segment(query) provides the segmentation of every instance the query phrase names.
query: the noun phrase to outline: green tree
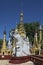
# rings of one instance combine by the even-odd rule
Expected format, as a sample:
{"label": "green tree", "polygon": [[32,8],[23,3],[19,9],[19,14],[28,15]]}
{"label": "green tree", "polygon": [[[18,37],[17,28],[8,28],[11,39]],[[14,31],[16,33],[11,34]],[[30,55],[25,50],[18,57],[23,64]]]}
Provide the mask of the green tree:
{"label": "green tree", "polygon": [[3,41],[4,40],[0,39],[0,49],[1,49]]}
{"label": "green tree", "polygon": [[32,39],[34,39],[35,31],[38,30],[40,23],[38,22],[34,22],[30,23],[25,23],[24,26],[26,31],[26,35],[29,37],[30,41],[33,41],[31,42],[35,41]]}

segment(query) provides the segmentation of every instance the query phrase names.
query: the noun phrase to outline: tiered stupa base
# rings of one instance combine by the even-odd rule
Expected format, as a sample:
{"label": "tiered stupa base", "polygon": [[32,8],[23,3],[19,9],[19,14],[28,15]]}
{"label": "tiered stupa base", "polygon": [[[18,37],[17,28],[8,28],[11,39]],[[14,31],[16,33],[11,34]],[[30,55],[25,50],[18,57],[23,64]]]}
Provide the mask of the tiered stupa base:
{"label": "tiered stupa base", "polygon": [[30,57],[28,56],[23,56],[21,57],[12,57],[10,61],[9,62],[9,63],[14,64],[19,64],[24,63],[30,61]]}

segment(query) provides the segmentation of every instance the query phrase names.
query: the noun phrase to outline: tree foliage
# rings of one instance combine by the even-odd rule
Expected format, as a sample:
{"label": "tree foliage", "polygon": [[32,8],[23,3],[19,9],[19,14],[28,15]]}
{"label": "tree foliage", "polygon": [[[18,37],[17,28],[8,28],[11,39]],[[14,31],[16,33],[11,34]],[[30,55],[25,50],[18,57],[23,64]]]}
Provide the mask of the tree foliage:
{"label": "tree foliage", "polygon": [[3,40],[1,38],[0,41],[0,49],[2,46]]}
{"label": "tree foliage", "polygon": [[33,41],[36,30],[38,30],[40,23],[38,22],[33,22],[31,23],[24,23],[24,26],[26,31],[26,35],[29,37],[30,41],[34,42]]}

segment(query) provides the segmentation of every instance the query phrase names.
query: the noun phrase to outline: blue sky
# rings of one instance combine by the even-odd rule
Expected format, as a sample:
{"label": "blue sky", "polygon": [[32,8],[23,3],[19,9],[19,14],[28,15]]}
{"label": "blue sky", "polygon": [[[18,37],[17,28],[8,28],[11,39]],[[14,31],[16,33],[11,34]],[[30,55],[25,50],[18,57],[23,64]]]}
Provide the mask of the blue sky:
{"label": "blue sky", "polygon": [[3,32],[6,25],[7,38],[8,40],[9,32],[11,29],[16,27],[16,23],[19,23],[20,19],[20,11],[22,10],[24,14],[24,22],[29,22],[29,23],[33,21],[39,21],[41,25],[42,24],[43,26],[43,0],[0,0],[0,38],[3,38]]}

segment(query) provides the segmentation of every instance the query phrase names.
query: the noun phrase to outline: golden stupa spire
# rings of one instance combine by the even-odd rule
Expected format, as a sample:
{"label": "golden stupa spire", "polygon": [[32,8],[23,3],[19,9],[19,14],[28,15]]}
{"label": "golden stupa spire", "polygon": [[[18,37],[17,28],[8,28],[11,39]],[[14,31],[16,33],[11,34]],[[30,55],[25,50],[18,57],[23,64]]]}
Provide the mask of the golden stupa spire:
{"label": "golden stupa spire", "polygon": [[4,31],[4,36],[2,48],[4,51],[6,48],[6,31]]}
{"label": "golden stupa spire", "polygon": [[20,22],[18,28],[18,32],[22,37],[26,37],[26,33],[24,28],[23,19],[23,0],[20,0]]}
{"label": "golden stupa spire", "polygon": [[26,33],[24,28],[23,19],[23,12],[21,12],[20,15],[20,21],[19,30],[18,28],[19,33],[22,37],[26,37]]}

